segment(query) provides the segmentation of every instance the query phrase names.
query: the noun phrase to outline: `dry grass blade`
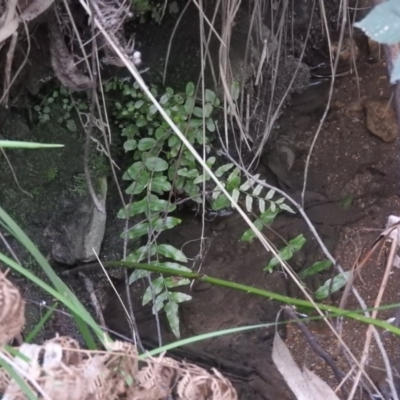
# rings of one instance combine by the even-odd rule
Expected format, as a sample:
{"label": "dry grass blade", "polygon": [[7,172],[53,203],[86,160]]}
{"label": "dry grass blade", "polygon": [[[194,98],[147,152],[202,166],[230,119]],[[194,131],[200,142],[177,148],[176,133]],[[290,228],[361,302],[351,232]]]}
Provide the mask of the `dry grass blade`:
{"label": "dry grass blade", "polygon": [[339,399],[329,386],[317,376],[306,368],[302,372],[295,362],[292,357],[289,350],[283,340],[280,338],[278,333],[275,334],[272,356],[273,360],[279,371],[283,376],[288,385],[296,396],[297,400],[318,400],[322,399],[331,400],[337,400]]}

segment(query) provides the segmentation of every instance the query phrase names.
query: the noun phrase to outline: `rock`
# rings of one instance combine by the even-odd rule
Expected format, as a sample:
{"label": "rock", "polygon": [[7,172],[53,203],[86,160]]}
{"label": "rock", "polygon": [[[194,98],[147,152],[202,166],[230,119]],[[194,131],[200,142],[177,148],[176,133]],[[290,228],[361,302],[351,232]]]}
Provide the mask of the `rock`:
{"label": "rock", "polygon": [[268,154],[267,159],[267,164],[271,171],[275,174],[278,179],[280,184],[284,183],[283,184],[290,188],[294,185],[292,183],[290,180],[290,171],[294,163],[296,157],[293,151],[288,146],[282,145],[275,149],[275,150]]}
{"label": "rock", "polygon": [[[61,214],[53,219],[46,230],[46,235],[52,243],[51,252],[52,259],[62,264],[73,265],[77,263],[85,263],[93,261],[100,252],[100,248],[103,240],[105,229],[106,219],[106,215],[97,210],[90,195],[86,194],[75,198],[71,198],[63,199],[63,208]],[[106,178],[98,178],[99,188],[97,195],[102,206],[105,208],[105,204],[107,189],[107,183]]]}
{"label": "rock", "polygon": [[370,132],[385,142],[393,142],[398,136],[398,126],[395,112],[388,100],[375,100],[369,99],[363,102],[363,106],[366,112],[366,127]]}

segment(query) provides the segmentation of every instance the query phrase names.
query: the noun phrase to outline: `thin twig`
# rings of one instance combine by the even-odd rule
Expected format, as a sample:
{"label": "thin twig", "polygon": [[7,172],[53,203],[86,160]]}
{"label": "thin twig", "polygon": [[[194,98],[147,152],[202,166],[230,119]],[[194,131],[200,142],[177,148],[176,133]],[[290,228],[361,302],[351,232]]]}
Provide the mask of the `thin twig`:
{"label": "thin twig", "polygon": [[[311,333],[305,324],[299,319],[297,315],[294,311],[292,307],[284,306],[283,308],[285,313],[290,319],[294,320],[296,324],[299,328],[303,334],[313,351],[327,363],[332,370],[338,383],[340,385],[344,377],[344,373],[340,371],[333,359],[325,350],[320,347],[316,340],[315,336],[311,334]],[[347,397],[346,391],[342,388],[342,392],[345,397]]]}
{"label": "thin twig", "polygon": [[15,182],[19,189],[24,193],[30,197],[33,198],[34,196],[30,193],[24,190],[20,185],[18,179],[16,175],[13,167],[4,149],[2,148],[0,148],[1,151],[6,160],[7,163],[13,176]]}
{"label": "thin twig", "polygon": [[[97,53],[97,47],[96,42],[94,39],[92,42],[92,62],[91,66],[92,80],[92,87],[93,85],[91,104],[89,114],[89,123],[85,130],[86,130],[86,138],[84,148],[84,171],[87,184],[89,192],[94,203],[98,211],[102,213],[102,214],[106,214],[105,208],[100,202],[94,189],[91,177],[89,165],[90,150],[90,146],[91,138],[94,126],[94,113],[96,108],[97,90],[97,84],[98,80],[95,54]],[[94,14],[92,10],[91,17],[91,28],[92,38],[95,34]]]}
{"label": "thin twig", "polygon": [[7,88],[4,92],[3,95],[0,100],[0,103],[2,103],[5,97],[8,96],[8,93],[15,81],[24,67],[28,60],[29,54],[30,54],[31,44],[28,27],[26,21],[22,20],[25,29],[25,33],[27,37],[27,43],[28,45],[27,52],[23,61],[19,67],[18,68]]}
{"label": "thin twig", "polygon": [[[380,306],[389,278],[398,246],[398,232],[399,227],[398,226],[393,229],[395,235],[389,235],[392,240],[390,252],[386,265],[385,273],[374,305],[375,308]],[[370,324],[367,331],[363,353],[360,363],[362,368],[358,372],[356,377],[348,400],[352,400],[355,394],[356,388],[361,376],[363,367],[368,357],[372,336],[372,332],[377,330]],[[389,359],[386,357],[384,360],[386,368],[387,380],[394,400],[399,400],[396,389],[395,389],[392,371]],[[371,316],[372,318],[376,318],[378,311],[374,309]]]}
{"label": "thin twig", "polygon": [[103,314],[101,310],[101,307],[96,295],[95,292],[92,281],[91,281],[87,275],[82,272],[79,272],[78,275],[83,279],[86,289],[89,294],[99,322],[102,328],[106,327],[106,325]]}
{"label": "thin twig", "polygon": [[3,242],[7,249],[9,251],[11,255],[14,259],[19,265],[22,265],[20,261],[10,245],[9,244],[7,240],[4,236],[0,230],[0,238],[2,242]]}
{"label": "thin twig", "polygon": [[[335,77],[339,61],[339,56],[337,55],[334,61],[334,65],[331,65],[332,71],[332,76],[328,100],[325,108],[324,113],[320,121],[315,134],[312,142],[307,156],[306,163],[304,171],[303,186],[301,196],[301,203],[304,208],[304,198],[307,186],[308,172],[313,151],[329,111],[334,89]],[[338,49],[340,49],[342,45],[344,34],[347,18],[347,7],[342,13],[342,19]],[[326,16],[324,1],[320,0],[321,9],[324,21],[328,39],[328,43],[330,52],[332,48]]]}
{"label": "thin twig", "polygon": [[4,87],[3,85],[4,94],[2,98],[2,105],[4,105],[8,109],[9,90],[11,86],[10,85],[10,81],[12,64],[14,57],[15,49],[18,38],[18,31],[15,31],[12,35],[8,51],[6,57],[6,61],[4,77]]}

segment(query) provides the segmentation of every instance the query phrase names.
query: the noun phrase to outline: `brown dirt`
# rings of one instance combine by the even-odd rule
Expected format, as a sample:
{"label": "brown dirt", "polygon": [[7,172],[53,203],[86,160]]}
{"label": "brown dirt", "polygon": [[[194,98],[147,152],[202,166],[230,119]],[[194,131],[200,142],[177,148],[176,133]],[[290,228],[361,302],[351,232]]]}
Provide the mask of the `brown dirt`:
{"label": "brown dirt", "polygon": [[[307,188],[331,199],[339,199],[354,195],[353,207],[361,215],[357,222],[344,224],[334,253],[345,270],[349,270],[360,252],[365,253],[384,227],[388,216],[400,213],[400,200],[397,186],[398,158],[397,141],[386,143],[369,133],[365,126],[365,110],[357,104],[359,97],[366,96],[373,99],[388,99],[390,94],[383,63],[362,64],[358,72],[359,93],[355,74],[338,79],[334,92],[331,110],[321,132],[311,161]],[[288,295],[299,295],[293,285],[281,270],[270,273],[262,272],[270,257],[259,242],[243,243],[238,240],[246,228],[245,223],[235,215],[225,219],[202,222],[200,217],[187,216],[182,224],[165,241],[183,250],[192,260],[194,270],[216,277]],[[273,301],[196,282],[191,289],[193,300],[182,305],[182,333],[186,337],[233,327],[274,322],[280,305]],[[271,363],[271,340],[275,331],[272,326],[243,333],[223,336],[198,343],[194,348],[233,363],[239,367],[254,368],[255,373],[241,381],[238,376],[232,378],[242,391],[238,398],[283,399],[292,397]],[[292,107],[281,117],[279,132],[300,149],[292,175],[298,182],[302,182],[307,147],[315,134],[321,115],[321,107],[304,112],[301,107]],[[291,238],[304,232],[308,240],[305,251],[290,261],[296,271],[313,260],[321,258],[314,241],[299,218],[283,215],[278,219],[272,228],[285,238]],[[293,326],[288,328],[287,342],[297,362],[308,367],[336,387],[332,372],[311,350],[301,333]],[[365,266],[355,286],[368,305],[372,306],[380,287],[385,267],[386,251]],[[346,374],[349,368],[337,351],[337,340],[322,321],[308,326],[322,347],[331,354]],[[357,358],[360,358],[365,340],[366,326],[348,318],[343,324],[343,339]],[[400,271],[394,268],[381,304],[398,303],[397,277]],[[384,340],[390,361],[396,362],[399,356],[393,337],[384,334]],[[367,364],[375,366],[383,366],[373,340]],[[317,288],[332,272],[310,281],[311,288]],[[282,244],[271,230],[265,233],[278,247]],[[350,295],[347,308],[359,309],[355,299]],[[394,311],[378,313],[378,318],[387,319]],[[332,304],[339,305],[341,292],[332,297]]]}

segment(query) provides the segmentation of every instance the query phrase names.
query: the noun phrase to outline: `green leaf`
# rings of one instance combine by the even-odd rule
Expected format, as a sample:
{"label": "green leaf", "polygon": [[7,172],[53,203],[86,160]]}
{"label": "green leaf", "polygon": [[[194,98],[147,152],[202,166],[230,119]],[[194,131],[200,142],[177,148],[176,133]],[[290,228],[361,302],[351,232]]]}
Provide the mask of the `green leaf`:
{"label": "green leaf", "polygon": [[206,101],[210,102],[215,107],[216,95],[212,90],[208,89],[206,89],[205,92],[205,97]]}
{"label": "green leaf", "polygon": [[215,125],[214,120],[211,118],[207,118],[206,121],[206,126],[209,132],[214,132],[216,128]]}
{"label": "green leaf", "polygon": [[304,245],[306,243],[306,239],[302,233],[295,238],[291,239],[289,242],[289,244],[294,252],[296,252],[300,250]]}
{"label": "green leaf", "polygon": [[193,111],[195,103],[195,99],[192,97],[188,97],[185,103],[184,108],[184,109],[187,114],[191,114]]}
{"label": "green leaf", "polygon": [[147,288],[143,296],[142,303],[143,307],[153,299],[153,293],[155,298],[164,288],[164,280],[162,276],[161,276],[152,281],[151,286],[147,287]]}
{"label": "green leaf", "polygon": [[177,104],[182,105],[184,104],[184,99],[180,94],[176,94],[175,96],[174,94],[174,100]]}
{"label": "green leaf", "polygon": [[148,123],[147,119],[142,115],[140,115],[136,121],[136,126],[140,128],[141,127],[143,127],[147,125]]}
{"label": "green leaf", "polygon": [[157,128],[155,132],[155,136],[157,140],[160,140],[164,138],[166,139],[169,135],[171,132],[171,131],[161,128]]}
{"label": "green leaf", "polygon": [[231,206],[234,207],[234,204],[238,203],[239,197],[240,197],[240,193],[239,190],[235,189],[233,189],[232,192],[231,197],[232,195],[232,202]]}
{"label": "green leaf", "polygon": [[156,176],[158,177],[153,177],[149,184],[151,190],[158,192],[169,191],[172,189],[171,183],[168,181],[166,176]]}
{"label": "green leaf", "polygon": [[224,173],[228,171],[234,167],[234,165],[233,163],[230,163],[223,165],[216,170],[215,173],[215,174],[217,177],[221,177]]}
{"label": "green leaf", "polygon": [[[169,278],[165,278],[164,282],[168,289],[169,288],[173,288],[185,285],[189,285],[191,281],[189,279],[185,278],[167,277]],[[179,303],[179,301],[175,301],[178,303]]]}
{"label": "green leaf", "polygon": [[156,222],[153,227],[156,232],[161,232],[166,230],[171,229],[180,224],[182,221],[181,219],[173,217],[168,217],[164,218],[159,218]]}
{"label": "green leaf", "polygon": [[199,118],[202,118],[203,116],[203,109],[199,107],[194,107],[193,110],[193,115]]}
{"label": "green leaf", "polygon": [[175,189],[179,190],[183,189],[184,186],[186,181],[184,177],[180,176],[176,179],[175,184]]}
{"label": "green leaf", "polygon": [[[286,261],[292,258],[293,254],[293,250],[291,246],[287,246],[282,249],[278,253],[281,260]],[[273,257],[269,263],[263,270],[266,271],[271,272],[273,268],[279,264],[280,262],[277,257]]]}
{"label": "green leaf", "polygon": [[262,190],[263,186],[260,184],[258,184],[254,189],[252,195],[256,197],[259,196]]}
{"label": "green leaf", "polygon": [[240,93],[240,85],[238,81],[233,81],[231,87],[231,94],[233,101],[237,101],[239,97]]}
{"label": "green leaf", "polygon": [[178,305],[173,302],[169,302],[165,305],[164,309],[166,313],[169,324],[172,331],[178,339],[180,336],[179,324]]}
{"label": "green leaf", "polygon": [[179,303],[191,300],[192,298],[193,297],[184,293],[178,292],[171,292],[169,296],[169,299],[174,302],[177,303]]}
{"label": "green leaf", "polygon": [[129,285],[130,285],[137,281],[137,280],[145,278],[149,273],[148,271],[144,270],[137,269],[130,275],[129,280]]}
{"label": "green leaf", "polygon": [[228,177],[227,184],[227,188],[228,192],[230,192],[235,189],[238,189],[240,185],[241,181],[240,177],[239,176],[235,176],[230,179]]}
{"label": "green leaf", "polygon": [[253,197],[249,195],[247,195],[246,198],[245,203],[247,212],[251,212],[252,210],[253,201]]}
{"label": "green leaf", "polygon": [[315,293],[315,297],[319,300],[321,300],[327,298],[330,294],[335,292],[339,290],[346,285],[348,279],[351,273],[351,271],[348,271],[344,272],[344,277],[341,273],[333,278],[327,280]]}
{"label": "green leaf", "polygon": [[135,150],[137,147],[137,141],[134,139],[130,139],[126,141],[125,141],[123,146],[126,153],[127,152],[133,150]]}
{"label": "green leaf", "polygon": [[178,163],[175,161],[173,161],[169,167],[168,172],[168,178],[171,182],[172,181],[175,179],[177,173]]}
{"label": "green leaf", "polygon": [[230,201],[226,196],[225,194],[221,194],[213,203],[212,205],[212,209],[216,211],[227,207],[230,206]]}
{"label": "green leaf", "polygon": [[149,157],[144,160],[144,163],[149,170],[155,172],[159,172],[164,171],[168,169],[168,164],[166,161],[159,157]]}
{"label": "green leaf", "polygon": [[[240,240],[244,242],[251,242],[256,236],[255,232],[250,228],[245,231]],[[261,231],[263,227],[263,224],[261,220],[258,219],[253,222],[253,223],[259,231]]]}
{"label": "green leaf", "polygon": [[364,19],[354,24],[354,26],[363,30],[365,34],[370,37],[378,43],[391,45],[400,42],[400,33],[399,29],[400,23],[400,4],[398,0],[389,0],[378,5],[373,8]]}
{"label": "green leaf", "polygon": [[272,210],[272,208],[270,208],[263,213],[260,216],[261,221],[266,225],[268,225],[272,223],[277,215],[278,213],[279,215],[280,210],[276,208],[275,210]]}
{"label": "green leaf", "polygon": [[157,245],[157,252],[162,255],[168,258],[170,258],[176,261],[181,262],[188,262],[187,258],[182,251],[170,245],[166,244],[160,244],[162,245]]}
{"label": "green leaf", "polygon": [[210,176],[206,173],[207,174],[197,176],[193,181],[193,184],[197,184],[202,183],[209,180],[210,178]]}
{"label": "green leaf", "polygon": [[177,136],[174,134],[170,136],[168,141],[168,145],[169,147],[173,147],[181,143],[181,141],[178,136]]}
{"label": "green leaf", "polygon": [[140,139],[139,143],[138,144],[138,149],[141,151],[145,151],[150,149],[154,147],[156,143],[156,140],[153,138],[147,138],[149,137]]}
{"label": "green leaf", "polygon": [[[164,306],[164,302],[168,300],[168,298],[169,292],[166,290],[164,291],[156,297],[155,302],[153,306],[156,310],[156,312],[159,312]],[[166,286],[165,280],[164,283]]]}
{"label": "green leaf", "polygon": [[207,166],[211,168],[214,163],[215,163],[216,159],[216,157],[214,156],[210,157],[209,157],[206,162]]}
{"label": "green leaf", "polygon": [[[201,119],[193,118],[189,121],[189,125],[191,128],[195,128],[197,129],[203,126],[203,120]],[[193,141],[194,140],[190,141],[193,142]]]}
{"label": "green leaf", "polygon": [[171,212],[175,210],[176,206],[166,200],[160,199],[156,196],[155,195],[151,195],[146,199],[148,204],[148,208],[153,212]]}
{"label": "green leaf", "polygon": [[198,195],[200,190],[198,186],[193,183],[193,181],[189,181],[191,180],[187,181],[184,187],[184,191],[190,196],[188,197],[194,197],[197,195]]}
{"label": "green leaf", "polygon": [[156,114],[157,110],[158,111],[156,106],[153,103],[149,108],[149,114],[152,115]]}
{"label": "green leaf", "polygon": [[199,176],[199,173],[197,169],[193,169],[189,170],[186,168],[182,168],[177,171],[178,173],[178,175],[186,177],[190,179],[193,179]]}
{"label": "green leaf", "polygon": [[125,180],[129,180],[131,179],[135,180],[138,179],[140,175],[144,172],[145,172],[145,167],[143,162],[139,161],[137,162],[136,162],[130,166],[123,176],[124,181]]}
{"label": "green leaf", "polygon": [[68,121],[67,119],[66,125],[67,129],[72,132],[76,132],[77,131],[77,127],[74,120],[70,119]]}
{"label": "green leaf", "polygon": [[128,205],[127,204],[127,209],[126,211],[124,207],[118,212],[117,217],[122,219],[126,219],[127,217],[131,217],[145,212],[147,210],[147,206],[148,202],[147,203],[147,198],[145,198],[141,200],[136,202],[133,202]]}
{"label": "green leaf", "polygon": [[280,204],[279,207],[280,210],[290,212],[288,213],[296,214],[296,213],[291,207],[284,203],[282,204]]}
{"label": "green leaf", "polygon": [[123,128],[121,134],[123,136],[132,137],[132,136],[137,134],[139,130],[139,129],[136,125],[130,124],[129,125]]}
{"label": "green leaf", "polygon": [[144,104],[145,103],[144,100],[140,99],[141,100],[136,101],[134,105],[135,110],[136,109],[140,109]]}
{"label": "green leaf", "polygon": [[137,180],[137,181],[132,182],[132,184],[128,186],[128,187],[125,191],[125,193],[133,195],[136,195],[142,193],[143,191],[147,186],[148,182],[148,177],[147,179],[143,179],[144,175],[147,175],[147,177],[150,175],[146,172],[141,178],[141,181]]}
{"label": "green leaf", "polygon": [[323,260],[325,261],[320,261],[316,262],[311,266],[303,270],[299,275],[302,279],[303,279],[309,276],[313,276],[329,268],[332,264],[333,263],[329,260]]}
{"label": "green leaf", "polygon": [[148,257],[153,257],[156,253],[156,247],[154,244],[149,247],[147,246],[142,246],[138,249],[131,253],[127,256],[126,261],[132,262],[134,263],[138,263],[142,261]]}
{"label": "green leaf", "polygon": [[[137,224],[129,230],[126,234],[129,239],[135,239],[148,234],[149,230],[149,223],[147,222],[142,222]],[[125,237],[125,233],[122,233],[121,236],[123,238]]]}
{"label": "green leaf", "polygon": [[187,83],[186,88],[186,95],[189,96],[194,96],[195,86],[192,82],[188,82],[190,83]]}
{"label": "green leaf", "polygon": [[166,104],[169,100],[171,97],[171,95],[167,93],[165,93],[160,99],[159,103],[162,105]]}
{"label": "green leaf", "polygon": [[213,110],[213,108],[211,104],[210,103],[206,103],[204,107],[204,116],[207,118],[209,118]]}
{"label": "green leaf", "polygon": [[257,199],[259,200],[259,207],[260,213],[264,213],[265,211],[265,200],[261,198]]}

